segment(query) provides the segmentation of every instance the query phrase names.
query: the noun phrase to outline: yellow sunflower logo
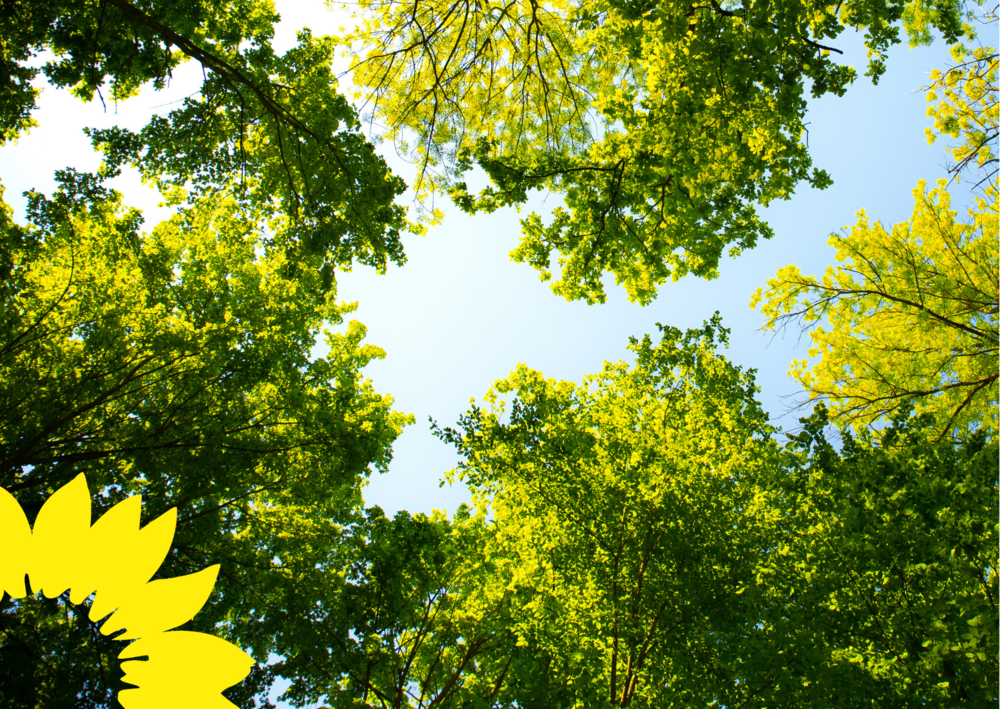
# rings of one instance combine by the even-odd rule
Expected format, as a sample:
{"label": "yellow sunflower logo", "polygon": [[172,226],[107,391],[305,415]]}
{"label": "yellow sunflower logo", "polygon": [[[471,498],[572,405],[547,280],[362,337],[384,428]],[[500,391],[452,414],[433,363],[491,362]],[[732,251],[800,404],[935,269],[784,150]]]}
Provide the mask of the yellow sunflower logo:
{"label": "yellow sunflower logo", "polygon": [[[187,706],[202,709],[222,709],[236,706],[220,695],[223,690],[245,679],[255,661],[237,647],[217,637],[201,633],[171,630],[193,618],[206,602],[216,581],[219,565],[182,577],[149,581],[168,553],[177,522],[175,508],[140,529],[141,497],[136,495],[120,502],[91,526],[91,500],[83,473],[54,493],[44,504],[31,528],[20,505],[8,491],[0,487],[0,588],[16,600],[26,595],[25,574],[30,580],[31,588],[51,599],[71,589],[70,602],[77,605],[96,592],[88,617],[95,622],[112,613],[101,626],[102,635],[124,630],[117,640],[134,640],[118,654],[124,672],[123,681],[137,688],[120,691],[118,700],[125,709],[152,709]],[[129,659],[148,656],[147,662]]]}

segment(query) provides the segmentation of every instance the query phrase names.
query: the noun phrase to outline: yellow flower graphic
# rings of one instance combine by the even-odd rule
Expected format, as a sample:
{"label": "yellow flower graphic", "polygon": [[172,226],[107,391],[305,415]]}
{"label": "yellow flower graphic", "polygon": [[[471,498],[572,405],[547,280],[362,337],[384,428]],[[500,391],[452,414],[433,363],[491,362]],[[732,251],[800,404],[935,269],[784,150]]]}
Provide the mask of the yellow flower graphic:
{"label": "yellow flower graphic", "polygon": [[[91,501],[85,477],[82,473],[47,499],[31,528],[22,509],[10,492],[0,487],[0,587],[15,599],[26,596],[25,575],[29,576],[31,588],[52,599],[70,589],[70,602],[77,605],[96,592],[88,617],[95,622],[115,611],[100,627],[105,636],[124,629],[118,640],[134,640],[119,653],[125,682],[138,688],[121,690],[118,700],[125,709],[152,709],[185,706],[209,709],[235,707],[220,692],[247,677],[254,661],[239,648],[213,635],[171,630],[193,618],[209,598],[220,566],[216,565],[182,577],[149,581],[166,557],[176,526],[176,509],[172,509],[140,529],[141,497],[136,495],[120,502],[91,526]],[[148,656],[146,661],[129,659]]]}

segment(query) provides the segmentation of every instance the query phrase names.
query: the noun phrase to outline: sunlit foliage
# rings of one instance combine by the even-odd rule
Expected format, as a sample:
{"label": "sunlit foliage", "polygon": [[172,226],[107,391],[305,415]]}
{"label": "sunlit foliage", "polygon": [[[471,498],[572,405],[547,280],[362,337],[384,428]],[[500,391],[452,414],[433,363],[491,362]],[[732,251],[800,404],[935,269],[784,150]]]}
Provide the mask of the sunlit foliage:
{"label": "sunlit foliage", "polygon": [[[396,141],[418,164],[417,195],[445,192],[464,210],[474,214],[525,203],[530,190],[555,191],[564,198],[547,224],[535,213],[522,220],[523,240],[510,256],[537,269],[543,281],[554,277],[549,261],[558,256],[558,276],[552,291],[569,299],[604,302],[603,273],[611,273],[633,301],[649,303],[663,283],[689,274],[714,279],[723,253],[737,254],[773,234],[757,213],[757,206],[788,198],[802,180],[820,189],[831,183],[827,173],[812,168],[805,131],[806,85],[814,96],[843,94],[856,76],[853,68],[836,62],[832,42],[849,27],[865,30],[870,59],[867,72],[875,81],[884,72],[886,48],[899,41],[902,17],[916,34],[935,28],[953,43],[967,32],[959,4],[885,1],[841,2],[786,0],[779,2],[637,2],[622,0],[523,2],[488,0],[365,0],[358,5],[361,28],[347,39],[353,42],[353,80],[367,105],[376,134]],[[474,195],[466,176],[476,164],[488,175],[491,185]]]}

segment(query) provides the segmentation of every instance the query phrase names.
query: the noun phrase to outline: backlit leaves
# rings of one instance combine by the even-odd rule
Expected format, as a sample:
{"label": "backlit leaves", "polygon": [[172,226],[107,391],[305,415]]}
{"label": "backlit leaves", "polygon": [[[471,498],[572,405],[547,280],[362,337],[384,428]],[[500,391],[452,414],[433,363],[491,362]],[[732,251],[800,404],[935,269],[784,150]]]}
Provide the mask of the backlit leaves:
{"label": "backlit leaves", "polygon": [[909,406],[933,416],[938,438],[964,438],[978,428],[995,437],[997,429],[998,266],[996,189],[987,188],[987,199],[977,198],[964,223],[950,207],[950,198],[943,181],[928,193],[923,183],[913,192],[916,202],[912,219],[887,228],[878,222],[871,225],[863,211],[848,234],[833,234],[829,240],[841,265],[828,268],[822,279],[802,275],[795,266],[787,266],[755,294],[752,305],[761,304],[769,329],[797,319],[810,329],[813,345],[808,354],[819,362],[795,361],[791,371],[813,398],[829,402],[831,417],[857,428],[871,425]]}
{"label": "backlit leaves", "polygon": [[956,65],[944,71],[932,71],[927,100],[934,103],[927,108],[927,115],[935,120],[933,126],[925,129],[928,143],[932,143],[941,136],[959,139],[959,143],[944,147],[954,162],[949,170],[957,181],[962,176],[976,180],[975,187],[997,188],[997,143],[1000,114],[997,97],[998,56],[995,47],[978,47],[970,51],[961,45],[951,48]]}
{"label": "backlit leaves", "polygon": [[[746,630],[756,567],[770,559],[765,550],[777,524],[762,484],[774,459],[766,417],[753,400],[753,378],[713,352],[716,340],[726,336],[715,321],[701,330],[684,333],[664,327],[662,342],[633,341],[636,364],[610,363],[580,386],[547,379],[523,366],[496,385],[485,398],[489,410],[475,407],[462,417],[460,430],[445,429],[440,434],[457,445],[465,460],[454,474],[469,483],[478,504],[491,512],[498,553],[511,561],[515,585],[534,589],[512,613],[517,635],[536,657],[550,658],[548,669],[525,667],[508,692],[543,681],[571,707],[664,706],[673,703],[740,703],[760,680],[759,669],[744,664],[739,648]],[[739,677],[741,684],[723,680],[718,673]]]}
{"label": "backlit leaves", "polygon": [[[302,32],[297,46],[280,56],[271,47],[277,15],[271,0],[228,0],[224,3],[103,1],[86,3],[49,0],[5,3],[2,11],[4,32],[0,71],[11,79],[0,93],[0,144],[29,128],[37,91],[29,82],[41,72],[55,88],[67,88],[84,100],[124,100],[152,81],[154,89],[164,88],[178,64],[192,58],[201,64],[204,80],[201,88],[166,115],[156,115],[137,133],[118,127],[88,132],[105,157],[104,174],[116,174],[124,164],[136,165],[146,180],[159,187],[182,186],[202,197],[228,191],[251,219],[262,222],[279,216],[289,224],[280,234],[290,254],[323,255],[315,267],[324,269],[327,289],[331,288],[333,270],[361,262],[383,270],[389,262],[405,262],[400,239],[402,231],[415,230],[394,200],[406,188],[358,131],[356,112],[339,93],[330,66],[336,41]],[[55,56],[40,70],[31,66],[31,56],[48,51]]]}
{"label": "backlit leaves", "polygon": [[[884,71],[884,49],[900,40],[896,22],[907,8],[918,11],[923,2],[755,2],[694,4],[680,1],[521,2],[416,0],[404,3],[367,0],[360,5],[361,28],[353,35],[353,79],[382,135],[397,142],[418,164],[417,196],[446,191],[460,208],[473,214],[524,203],[530,190],[557,191],[564,199],[547,224],[535,213],[522,220],[522,241],[510,256],[539,270],[542,281],[557,275],[549,261],[558,257],[558,275],[552,291],[568,299],[604,302],[603,273],[611,273],[633,301],[649,303],[663,283],[689,274],[714,279],[721,256],[746,250],[772,233],[755,208],[789,196],[803,179],[819,189],[831,183],[825,171],[813,169],[804,139],[805,85],[810,82],[813,96],[844,93],[856,72],[834,61],[828,41],[850,26],[866,29],[873,79]],[[955,42],[961,29],[957,3],[946,2],[924,19]],[[492,182],[476,195],[464,177],[477,164]]]}

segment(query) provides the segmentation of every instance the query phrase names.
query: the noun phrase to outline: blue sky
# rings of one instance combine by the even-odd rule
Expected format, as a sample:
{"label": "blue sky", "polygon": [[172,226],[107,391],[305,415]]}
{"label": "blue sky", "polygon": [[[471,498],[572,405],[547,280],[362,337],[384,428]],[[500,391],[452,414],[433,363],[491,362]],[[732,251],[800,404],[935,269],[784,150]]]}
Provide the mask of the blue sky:
{"label": "blue sky", "polygon": [[[520,216],[512,209],[471,218],[442,202],[446,216],[443,224],[405,242],[408,263],[381,276],[364,267],[338,277],[339,298],[360,303],[354,317],[368,326],[368,342],[386,349],[387,357],[366,369],[377,391],[393,395],[397,409],[413,413],[417,420],[398,440],[389,472],[372,480],[364,495],[367,503],[380,505],[389,515],[400,509],[423,513],[439,507],[451,511],[468,496],[463,488],[439,488],[438,481],[457,461],[454,451],[429,435],[428,415],[447,426],[520,362],[553,378],[577,381],[599,370],[604,361],[629,358],[628,337],[656,333],[656,322],[683,328],[697,327],[718,309],[731,333],[728,357],[740,366],[758,369],[759,398],[777,425],[794,428],[796,415],[784,415],[799,386],[786,374],[791,359],[804,357],[809,338],[799,341],[794,332],[775,338],[760,332],[762,318],[748,307],[752,293],[781,267],[795,262],[805,274],[822,272],[834,254],[826,243],[830,232],[856,222],[855,212],[864,207],[870,218],[892,223],[909,218],[917,182],[945,177],[943,144],[927,145],[924,91],[930,70],[946,66],[950,59],[943,41],[911,51],[905,44],[890,50],[887,71],[876,88],[862,75],[843,99],[831,96],[812,101],[807,119],[814,165],[830,172],[835,184],[824,192],[804,188],[789,201],[774,204],[762,211],[776,236],[737,258],[724,260],[718,280],[687,279],[662,287],[658,298],[645,308],[630,303],[610,279],[606,305],[568,303],[553,295],[529,266],[511,263],[507,256],[520,239],[518,218],[535,209],[543,214],[560,204],[559,195],[538,195]],[[0,175],[17,218],[23,218],[22,191],[32,188],[51,193],[53,170],[69,166],[93,171],[99,163],[81,129],[120,123],[137,129],[155,112],[197,90],[200,70],[189,62],[164,93],[147,92],[105,112],[99,102],[84,105],[64,92],[44,90],[35,116],[40,125],[16,144],[0,148]],[[284,18],[276,42],[289,47],[298,28],[309,24],[316,33],[335,32],[344,21],[315,0],[276,3]],[[155,195],[130,174],[114,182],[128,202],[143,209],[150,227],[161,214]],[[841,60],[863,73],[867,55],[860,37],[845,35],[831,44],[845,52]],[[413,171],[389,149],[382,151],[395,171],[407,178]],[[955,206],[966,202],[963,194],[953,194]]]}

